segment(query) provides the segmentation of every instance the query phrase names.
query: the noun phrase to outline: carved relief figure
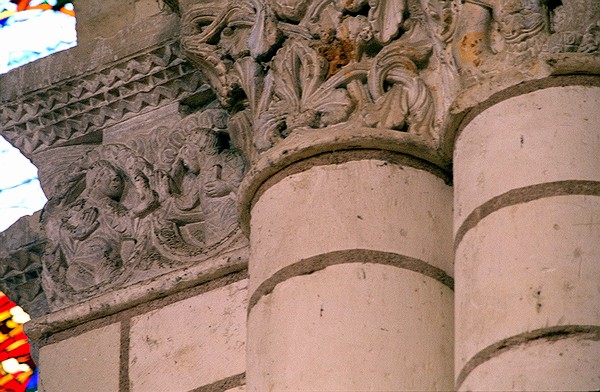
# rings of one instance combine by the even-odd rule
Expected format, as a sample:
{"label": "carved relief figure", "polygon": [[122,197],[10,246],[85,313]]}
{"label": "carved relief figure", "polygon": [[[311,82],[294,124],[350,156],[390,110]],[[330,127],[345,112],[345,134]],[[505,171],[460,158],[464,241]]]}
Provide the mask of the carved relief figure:
{"label": "carved relief figure", "polygon": [[160,247],[169,253],[181,254],[205,251],[226,239],[237,227],[236,192],[242,178],[244,165],[239,154],[230,147],[227,135],[207,126],[204,113],[189,116],[177,125],[164,152],[162,167],[170,167],[169,172],[157,171],[161,207],[156,213],[156,224],[155,233]]}
{"label": "carved relief figure", "polygon": [[66,178],[56,189],[43,214],[49,241],[43,260],[43,284],[50,306],[55,309],[83,301],[108,291],[206,259],[216,253],[247,244],[237,226],[236,193],[244,172],[244,163],[238,152],[231,148],[226,130],[227,118],[223,110],[208,109],[202,112],[189,115],[172,128],[160,127],[152,130],[148,140],[139,140],[130,147],[119,144],[111,144],[95,147],[69,167]]}
{"label": "carved relief figure", "polygon": [[148,175],[152,171],[142,157],[135,157],[130,149],[120,145],[110,145],[98,148],[74,164],[71,178],[60,186],[64,190],[57,198],[50,200],[43,217],[48,224],[48,235],[51,245],[43,257],[44,269],[43,282],[50,302],[55,306],[66,305],[96,294],[100,287],[112,287],[121,284],[129,278],[127,272],[135,268],[131,263],[142,244],[144,226],[142,218],[157,206],[157,194],[150,189]]}
{"label": "carved relief figure", "polygon": [[526,61],[534,59],[537,54],[544,52],[596,52],[600,43],[600,35],[597,30],[600,19],[600,3],[596,0],[572,0],[556,1],[534,0],[466,0],[462,7],[454,43],[454,56],[463,74],[474,77],[513,65],[522,66]]}
{"label": "carved relief figure", "polygon": [[127,210],[119,203],[123,190],[123,179],[116,169],[109,163],[101,160],[86,173],[86,191],[82,196],[68,211],[67,219],[60,229],[62,247],[67,262],[66,282],[76,290],[83,290],[108,280],[113,272],[122,266],[121,243],[126,240],[133,240],[133,222]]}

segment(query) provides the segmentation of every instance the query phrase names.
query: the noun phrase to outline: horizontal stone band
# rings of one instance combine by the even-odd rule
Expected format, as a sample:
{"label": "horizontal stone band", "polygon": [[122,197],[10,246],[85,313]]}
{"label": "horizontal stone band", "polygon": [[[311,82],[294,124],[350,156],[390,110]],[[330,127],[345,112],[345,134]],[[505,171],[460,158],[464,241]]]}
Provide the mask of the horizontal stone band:
{"label": "horizontal stone band", "polygon": [[245,385],[245,373],[241,373],[215,382],[211,384],[202,386],[189,392],[213,392],[224,391]]}
{"label": "horizontal stone band", "polygon": [[387,265],[416,272],[433,279],[448,287],[449,289],[454,290],[454,279],[444,271],[421,260],[394,253],[362,249],[351,249],[331,252],[307,258],[285,267],[278,271],[269,278],[260,284],[258,288],[251,295],[248,306],[248,314],[260,298],[271,293],[278,284],[297,276],[307,275],[334,265],[357,263],[365,263]]}
{"label": "horizontal stone band", "polygon": [[354,150],[332,151],[319,154],[294,163],[281,170],[262,183],[256,192],[250,206],[253,206],[259,200],[261,195],[268,189],[288,176],[306,171],[313,167],[329,165],[336,165],[354,161],[369,160],[378,160],[400,166],[406,166],[426,171],[444,180],[447,184],[451,184],[451,177],[446,171],[424,160],[400,153],[391,151],[371,149],[358,149]]}
{"label": "horizontal stone band", "polygon": [[600,341],[600,326],[590,325],[563,325],[552,327],[539,329],[527,332],[506,338],[483,349],[476,354],[468,361],[460,372],[456,380],[456,390],[458,390],[462,384],[473,370],[480,365],[495,357],[516,347],[537,341],[546,341],[550,342],[558,340],[573,338]]}
{"label": "horizontal stone band", "polygon": [[600,181],[565,180],[540,184],[514,189],[492,198],[472,211],[464,221],[455,235],[454,248],[457,249],[462,240],[468,231],[475,227],[480,221],[492,213],[503,208],[549,197],[573,195],[583,195],[600,196]]}

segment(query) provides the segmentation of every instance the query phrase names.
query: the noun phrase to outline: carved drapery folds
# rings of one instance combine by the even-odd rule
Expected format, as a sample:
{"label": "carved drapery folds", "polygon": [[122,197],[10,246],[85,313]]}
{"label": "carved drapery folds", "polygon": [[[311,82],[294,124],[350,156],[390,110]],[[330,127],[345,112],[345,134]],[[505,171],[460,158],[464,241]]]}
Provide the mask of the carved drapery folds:
{"label": "carved drapery folds", "polygon": [[185,118],[172,129],[155,128],[147,140],[137,140],[130,146],[119,144],[108,144],[96,147],[70,166],[68,177],[61,183],[46,208],[43,217],[49,241],[43,260],[44,267],[43,282],[48,301],[55,310],[87,299],[109,290],[127,285],[208,258],[239,239],[235,206],[235,194],[243,173],[243,164],[240,156],[230,148],[221,111],[206,111]]}
{"label": "carved drapery folds", "polygon": [[218,97],[220,103],[230,114],[230,128],[233,141],[250,163],[298,128],[318,129],[344,124],[350,127],[366,127],[390,129],[410,134],[434,144],[452,94],[449,89],[432,89],[431,85],[439,82],[451,85],[454,71],[448,42],[453,30],[453,11],[456,5],[454,1],[384,0],[297,0],[279,1],[257,0],[233,1],[181,1],[176,9],[181,13],[181,42],[183,50],[207,77]]}

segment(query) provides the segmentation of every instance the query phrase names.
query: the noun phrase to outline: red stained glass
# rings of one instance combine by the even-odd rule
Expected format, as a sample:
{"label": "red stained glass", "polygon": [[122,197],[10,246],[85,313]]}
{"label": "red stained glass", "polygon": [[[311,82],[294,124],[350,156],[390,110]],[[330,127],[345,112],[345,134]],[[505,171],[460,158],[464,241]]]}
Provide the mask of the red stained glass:
{"label": "red stained glass", "polygon": [[4,293],[0,292],[0,391],[7,392],[25,392],[29,380],[35,369],[35,364],[30,355],[30,348],[27,337],[23,331],[24,316],[25,314],[16,304],[7,297]]}

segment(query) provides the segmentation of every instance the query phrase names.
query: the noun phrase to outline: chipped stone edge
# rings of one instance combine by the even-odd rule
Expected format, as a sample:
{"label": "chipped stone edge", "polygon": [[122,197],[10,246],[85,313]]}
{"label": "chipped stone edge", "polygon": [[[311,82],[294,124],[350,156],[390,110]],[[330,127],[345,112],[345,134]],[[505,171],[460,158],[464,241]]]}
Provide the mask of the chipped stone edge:
{"label": "chipped stone edge", "polygon": [[25,325],[25,331],[30,339],[38,341],[47,336],[73,327],[86,322],[109,316],[152,300],[168,296],[175,293],[247,268],[248,264],[248,247],[242,247],[204,261],[192,266],[178,270],[101,295],[83,303],[65,308],[35,319]]}
{"label": "chipped stone edge", "polygon": [[250,216],[254,199],[260,187],[270,178],[292,164],[328,152],[371,149],[395,152],[404,154],[424,160],[446,171],[450,169],[451,163],[449,156],[442,155],[438,148],[437,142],[418,135],[394,130],[371,128],[357,126],[350,123],[346,123],[322,129],[303,128],[297,129],[287,138],[265,153],[261,157],[250,169],[241,184],[239,193],[238,206],[240,217],[240,227],[245,234],[249,236],[250,228]]}

